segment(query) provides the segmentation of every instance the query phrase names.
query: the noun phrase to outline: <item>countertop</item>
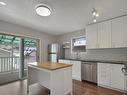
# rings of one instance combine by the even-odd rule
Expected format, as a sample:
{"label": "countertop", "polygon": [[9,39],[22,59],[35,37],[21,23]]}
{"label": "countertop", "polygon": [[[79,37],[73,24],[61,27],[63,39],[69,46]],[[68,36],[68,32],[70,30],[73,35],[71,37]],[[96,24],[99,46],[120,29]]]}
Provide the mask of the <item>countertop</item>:
{"label": "countertop", "polygon": [[69,67],[73,66],[70,64],[66,64],[60,63],[62,64],[57,63],[45,62],[46,63],[41,63],[40,65],[40,63],[36,65],[28,65],[30,66],[34,66],[40,68],[51,70],[51,71],[60,69],[68,67]]}
{"label": "countertop", "polygon": [[111,60],[107,60],[95,59],[63,59],[66,60],[71,60],[78,61],[82,61],[82,63],[85,62],[83,63],[88,62],[95,62],[106,63],[119,64],[123,64],[127,65],[127,61],[123,61]]}

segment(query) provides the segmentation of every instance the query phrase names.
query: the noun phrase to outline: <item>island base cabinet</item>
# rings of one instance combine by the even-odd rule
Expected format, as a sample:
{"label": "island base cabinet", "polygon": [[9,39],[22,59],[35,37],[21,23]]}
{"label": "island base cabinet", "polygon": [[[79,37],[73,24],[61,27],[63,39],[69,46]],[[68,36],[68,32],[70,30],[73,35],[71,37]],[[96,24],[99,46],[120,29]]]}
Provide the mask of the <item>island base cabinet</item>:
{"label": "island base cabinet", "polygon": [[50,95],[72,95],[72,67],[69,67],[57,70],[52,71],[45,69],[40,68],[31,66],[29,66],[28,69],[28,82],[27,89],[29,94],[29,86],[35,83],[37,83],[41,86],[43,86],[49,89],[50,91]]}
{"label": "island base cabinet", "polygon": [[124,90],[124,85],[125,87],[124,83],[125,77],[121,70],[124,65],[120,64],[116,64],[106,63],[98,63],[97,66],[98,64],[97,68],[98,66],[98,85],[104,87],[109,88],[115,90],[117,90],[123,92]]}

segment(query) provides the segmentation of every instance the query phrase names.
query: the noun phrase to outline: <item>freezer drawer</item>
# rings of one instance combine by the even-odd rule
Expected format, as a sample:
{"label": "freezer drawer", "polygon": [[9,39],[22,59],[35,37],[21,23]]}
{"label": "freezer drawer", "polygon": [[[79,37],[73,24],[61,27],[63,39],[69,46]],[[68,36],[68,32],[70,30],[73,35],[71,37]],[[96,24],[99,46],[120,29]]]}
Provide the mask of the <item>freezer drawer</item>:
{"label": "freezer drawer", "polygon": [[57,54],[49,54],[48,56],[48,60],[52,62],[57,62]]}

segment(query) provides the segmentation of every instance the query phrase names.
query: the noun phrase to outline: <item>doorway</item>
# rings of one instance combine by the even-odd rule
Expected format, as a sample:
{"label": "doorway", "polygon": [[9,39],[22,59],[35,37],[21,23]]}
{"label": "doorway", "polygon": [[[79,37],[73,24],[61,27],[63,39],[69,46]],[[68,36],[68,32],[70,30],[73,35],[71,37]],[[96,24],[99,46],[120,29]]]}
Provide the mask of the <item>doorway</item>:
{"label": "doorway", "polygon": [[[22,43],[23,46],[22,47],[21,54],[22,58],[21,63],[22,61],[21,65],[23,66],[19,66],[22,68],[24,69],[21,69],[22,74],[20,75],[22,75],[21,78],[26,78],[27,76],[27,68],[29,64],[36,65],[39,61],[39,40],[38,39],[28,38],[23,38],[21,39],[23,44]],[[22,52],[23,51],[25,52]]]}
{"label": "doorway", "polygon": [[0,84],[4,84],[7,83],[21,79],[25,79],[27,76],[27,65],[30,64],[37,64],[38,61],[39,63],[39,41],[40,40],[26,37],[21,37],[10,35],[0,34]]}

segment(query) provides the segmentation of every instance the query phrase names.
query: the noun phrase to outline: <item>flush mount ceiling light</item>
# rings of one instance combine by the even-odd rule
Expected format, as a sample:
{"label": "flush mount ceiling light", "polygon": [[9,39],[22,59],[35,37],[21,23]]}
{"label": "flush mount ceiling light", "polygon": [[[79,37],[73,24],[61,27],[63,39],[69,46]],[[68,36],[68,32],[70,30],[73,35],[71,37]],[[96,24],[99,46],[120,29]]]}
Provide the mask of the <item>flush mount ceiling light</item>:
{"label": "flush mount ceiling light", "polygon": [[36,13],[41,16],[47,16],[51,15],[51,8],[48,6],[44,4],[40,4],[35,7],[36,9]]}
{"label": "flush mount ceiling light", "polygon": [[0,5],[4,5],[5,7],[6,3],[1,1],[0,1]]}

